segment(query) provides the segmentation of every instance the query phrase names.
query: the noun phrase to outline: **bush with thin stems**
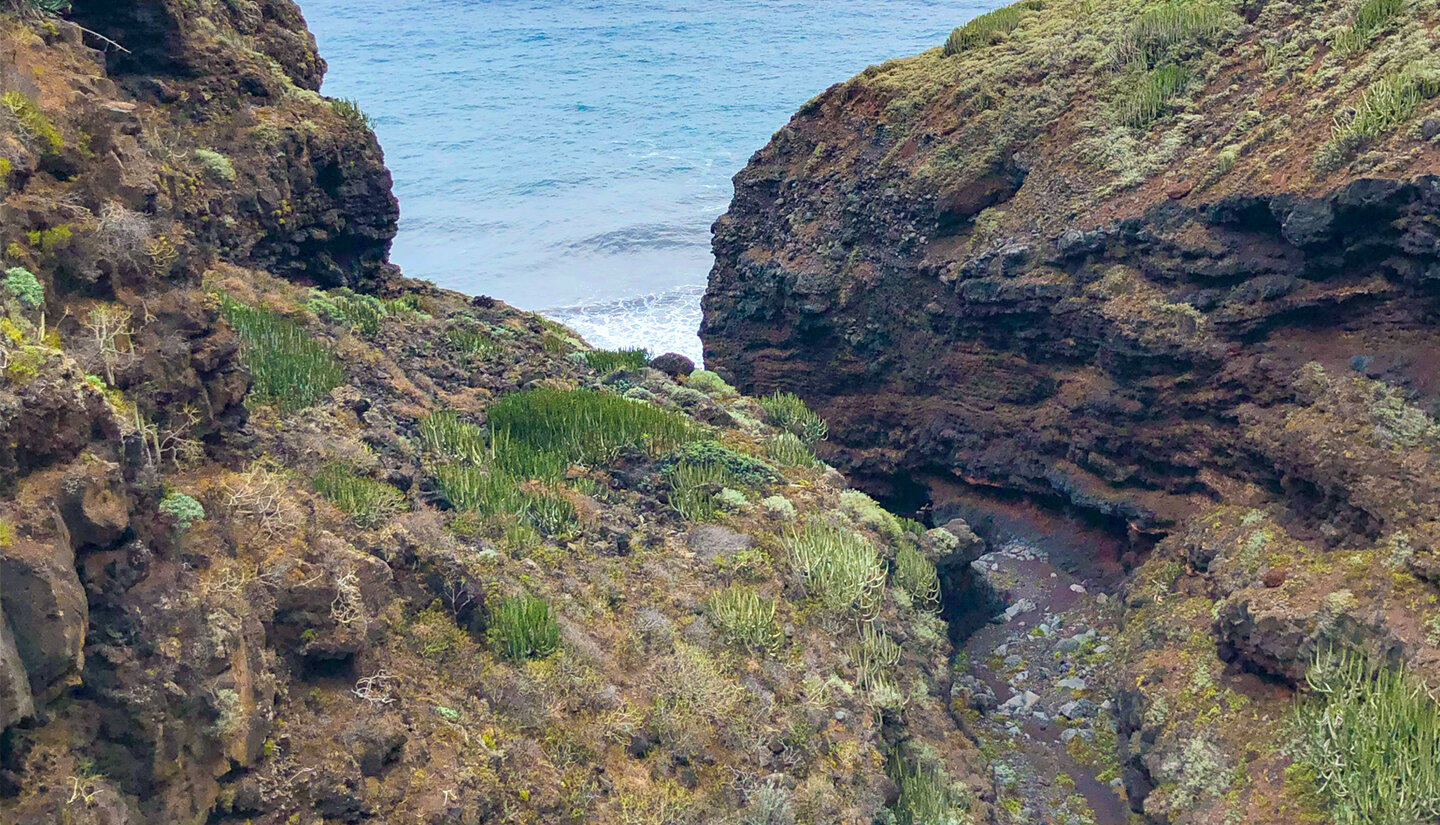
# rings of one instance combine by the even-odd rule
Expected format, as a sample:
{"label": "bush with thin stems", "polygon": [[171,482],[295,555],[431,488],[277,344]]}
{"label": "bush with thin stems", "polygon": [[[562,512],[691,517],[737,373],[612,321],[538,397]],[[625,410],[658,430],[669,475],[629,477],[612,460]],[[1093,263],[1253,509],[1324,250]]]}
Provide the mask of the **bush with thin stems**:
{"label": "bush with thin stems", "polygon": [[718,592],[707,603],[708,612],[715,625],[732,643],[753,649],[773,653],[779,649],[782,637],[775,618],[777,604],[775,599],[762,597],[754,588],[736,585]]}
{"label": "bush with thin stems", "polygon": [[456,509],[476,512],[485,517],[510,517],[552,535],[564,535],[574,531],[579,525],[579,516],[571,502],[564,497],[539,489],[529,489],[517,478],[501,470],[459,462],[438,465],[433,472],[438,492]]}
{"label": "bush with thin stems", "polygon": [[322,495],[351,517],[357,525],[366,528],[379,526],[398,513],[407,509],[407,503],[403,495],[395,487],[380,481],[359,475],[349,468],[332,464],[323,468],[314,478],[314,488]]}
{"label": "bush with thin stems", "polygon": [[1208,43],[1238,19],[1235,14],[1217,4],[1201,1],[1172,0],[1164,4],[1143,12],[1134,19],[1115,47],[1116,57],[1123,62],[1133,61],[1151,67],[1168,51],[1176,47],[1197,43]]}
{"label": "bush with thin stems", "polygon": [[1119,120],[1125,125],[1137,129],[1147,127],[1164,114],[1170,102],[1183,93],[1189,81],[1189,71],[1180,65],[1165,65],[1131,76],[1117,104]]}
{"label": "bush with thin stems", "polygon": [[373,131],[374,125],[373,119],[362,109],[356,100],[345,98],[330,98],[329,102],[334,111],[344,120],[356,126]]}
{"label": "bush with thin stems", "polygon": [[26,16],[34,15],[39,16],[51,16],[64,14],[69,12],[72,4],[70,0],[0,0],[0,9],[15,14]]}
{"label": "bush with thin stems", "polygon": [[891,574],[892,583],[924,606],[931,607],[939,603],[940,585],[935,565],[908,538],[901,541],[897,550]]}
{"label": "bush with thin stems", "polygon": [[442,409],[431,414],[420,422],[419,433],[426,449],[438,456],[456,460],[483,463],[490,454],[483,428],[463,419],[456,410]]}
{"label": "bush with thin stems", "polygon": [[622,370],[639,370],[647,367],[648,361],[646,350],[642,349],[620,349],[618,350],[594,350],[583,353],[588,365],[604,376]]}
{"label": "bush with thin stems", "polygon": [[469,355],[482,355],[497,351],[502,347],[494,336],[485,331],[464,326],[456,326],[447,330],[445,334],[448,342],[459,352]]}
{"label": "bush with thin stems", "polygon": [[1351,650],[1326,650],[1319,653],[1308,669],[1306,682],[1313,695],[1297,705],[1295,760],[1311,772],[1336,825],[1408,825],[1440,819],[1440,706],[1422,681],[1402,666],[1392,668],[1362,652]]}
{"label": "bush with thin stems", "polygon": [[685,519],[691,521],[704,521],[712,518],[720,511],[716,497],[723,489],[743,486],[743,480],[724,463],[700,463],[683,461],[664,468],[662,474],[672,488],[669,497],[670,505]]}
{"label": "bush with thin stems", "polygon": [[558,623],[549,604],[544,599],[524,594],[504,598],[491,614],[489,632],[492,640],[506,657],[517,662],[529,658],[543,658],[557,651],[560,643]]}
{"label": "bush with thin stems", "polygon": [[1392,131],[1411,118],[1427,99],[1440,92],[1440,79],[1413,68],[1385,75],[1366,89],[1353,112],[1345,115],[1337,115],[1333,125],[1333,138],[1336,143],[1353,146]]}
{"label": "bush with thin stems", "polygon": [[1352,53],[1360,51],[1370,42],[1373,37],[1393,20],[1404,10],[1406,0],[1365,0],[1358,6],[1353,23],[1334,37],[1332,44],[1341,53]]}
{"label": "bush with thin stems", "polygon": [[496,467],[519,479],[559,480],[572,463],[562,454],[538,448],[510,436],[508,432],[501,432],[492,437],[491,460]]}
{"label": "bush with thin stems", "polygon": [[791,530],[785,541],[794,568],[807,592],[832,611],[856,611],[863,619],[873,618],[879,612],[885,581],[884,566],[869,540],[847,528],[829,521],[812,519],[800,530]]}
{"label": "bush with thin stems", "polygon": [[782,466],[812,468],[818,466],[820,463],[808,446],[796,435],[787,431],[779,434],[767,443],[767,453],[770,458]]}
{"label": "bush with thin stems", "polygon": [[1042,4],[1039,0],[1023,0],[1020,2],[980,15],[952,31],[944,45],[943,52],[944,56],[952,56],[974,48],[992,44],[1017,28],[1023,20],[1023,12],[1041,8]]}
{"label": "bush with thin stems", "polygon": [[784,430],[791,432],[809,446],[826,439],[828,435],[828,426],[822,418],[808,408],[804,401],[794,394],[779,391],[758,400],[768,422]]}
{"label": "bush with thin stems", "polygon": [[572,502],[563,496],[527,491],[528,508],[525,514],[526,521],[548,535],[560,536],[573,532],[579,526],[579,517]]}
{"label": "bush with thin stems", "polygon": [[220,297],[222,313],[241,339],[241,357],[253,378],[250,394],[258,403],[274,403],[283,412],[292,412],[317,403],[345,380],[344,370],[329,349],[319,343],[300,324],[267,309],[249,306],[225,295]]}
{"label": "bush with thin stems", "polygon": [[899,794],[894,806],[896,825],[956,825],[967,820],[964,815],[969,806],[963,798],[957,799],[951,790],[945,771],[937,764],[902,757],[895,752],[887,765],[887,772],[899,788]]}
{"label": "bush with thin stems", "polygon": [[899,662],[901,650],[897,643],[874,623],[865,623],[861,628],[860,639],[854,652],[857,669],[859,687],[868,692],[884,695],[899,694],[889,674]]}
{"label": "bush with thin stems", "polygon": [[60,131],[33,100],[21,92],[13,90],[0,94],[0,108],[9,113],[30,136],[41,143],[41,150],[56,154],[65,148],[64,138]]}

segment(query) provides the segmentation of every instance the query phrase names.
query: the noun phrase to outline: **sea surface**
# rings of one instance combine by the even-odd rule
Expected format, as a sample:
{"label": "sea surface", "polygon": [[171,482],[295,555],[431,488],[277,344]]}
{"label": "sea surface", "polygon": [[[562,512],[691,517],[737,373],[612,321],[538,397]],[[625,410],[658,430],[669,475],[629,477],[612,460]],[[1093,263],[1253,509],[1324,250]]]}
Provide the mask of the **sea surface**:
{"label": "sea surface", "polygon": [[403,215],[392,258],[409,274],[470,294],[486,294],[569,323],[595,345],[684,352],[699,361],[699,301],[711,263],[710,226],[729,204],[732,176],[806,100],[873,63],[934,48],[957,25],[1000,4],[999,0],[602,0],[299,0],[330,68],[323,92],[356,100],[373,119],[393,175]]}

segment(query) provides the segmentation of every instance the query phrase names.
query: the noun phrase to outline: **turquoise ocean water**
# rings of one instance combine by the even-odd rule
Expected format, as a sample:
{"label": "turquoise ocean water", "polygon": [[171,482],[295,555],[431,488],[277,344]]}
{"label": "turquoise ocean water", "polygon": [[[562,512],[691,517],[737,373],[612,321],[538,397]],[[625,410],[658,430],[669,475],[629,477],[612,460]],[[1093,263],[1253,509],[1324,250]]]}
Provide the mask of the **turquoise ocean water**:
{"label": "turquoise ocean water", "polygon": [[401,201],[402,218],[393,258],[406,272],[470,294],[487,294],[568,322],[598,346],[642,346],[699,356],[699,298],[711,263],[709,226],[729,204],[732,177],[806,99],[876,62],[933,48],[957,25],[999,4],[996,0],[737,0],[710,2],[679,0],[299,0],[330,68],[323,92],[355,99],[374,118]]}

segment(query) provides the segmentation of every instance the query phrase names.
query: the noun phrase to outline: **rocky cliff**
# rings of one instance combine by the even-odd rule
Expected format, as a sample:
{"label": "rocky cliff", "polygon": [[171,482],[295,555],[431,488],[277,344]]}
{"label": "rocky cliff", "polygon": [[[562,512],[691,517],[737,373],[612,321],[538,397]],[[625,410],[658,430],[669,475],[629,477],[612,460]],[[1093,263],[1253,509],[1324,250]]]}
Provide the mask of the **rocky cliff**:
{"label": "rocky cliff", "polygon": [[874,67],[810,101],[737,176],[731,210],[717,222],[703,333],[707,363],[748,392],[795,391],[830,420],[835,435],[823,456],[877,493],[939,512],[1000,512],[1019,500],[1095,522],[1125,542],[1122,631],[1113,686],[1129,805],[1155,822],[1296,821],[1311,816],[1284,748],[1291,695],[1320,651],[1352,644],[1437,681],[1437,429],[1436,318],[1440,265],[1440,129],[1433,4],[1045,2],[1020,3],[959,28],[944,48]]}
{"label": "rocky cliff", "polygon": [[980,541],[959,522],[939,531],[895,518],[810,453],[825,428],[796,398],[751,399],[676,356],[647,364],[642,352],[596,352],[562,328],[484,297],[470,298],[405,279],[386,260],[398,210],[375,138],[357,106],[319,95],[324,66],[291,0],[3,1],[0,19],[0,823],[581,823],[961,821],[989,810],[981,757],[950,711],[952,646],[939,612],[937,565],[975,557]]}

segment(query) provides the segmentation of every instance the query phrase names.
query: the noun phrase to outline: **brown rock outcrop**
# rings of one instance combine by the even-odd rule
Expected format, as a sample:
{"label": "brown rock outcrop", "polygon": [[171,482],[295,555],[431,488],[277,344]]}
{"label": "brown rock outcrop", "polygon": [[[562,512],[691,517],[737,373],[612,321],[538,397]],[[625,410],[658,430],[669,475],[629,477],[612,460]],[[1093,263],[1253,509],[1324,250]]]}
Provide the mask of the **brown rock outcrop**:
{"label": "brown rock outcrop", "polygon": [[67,674],[78,674],[83,662],[83,650],[88,620],[88,603],[75,571],[74,554],[64,537],[54,541],[35,541],[22,538],[0,551],[0,579],[5,582],[0,604],[9,623],[19,657],[29,678],[31,692],[36,695],[45,694]]}
{"label": "brown rock outcrop", "polygon": [[[1344,128],[1369,88],[1412,62],[1398,38],[1379,37],[1355,54],[1327,47],[1324,24],[1279,3],[1216,12],[1215,27],[1145,44],[1143,7],[1108,3],[1086,9],[1017,3],[1002,33],[874,67],[810,101],[735,178],[735,200],[714,227],[715,263],[704,302],[705,363],[747,393],[797,392],[831,425],[820,455],[875,492],[924,500],[917,484],[962,485],[1089,515],[1131,541],[1125,596],[1126,647],[1116,688],[1122,772],[1133,809],[1159,823],[1199,822],[1238,803],[1175,786],[1187,743],[1203,739],[1222,761],[1272,747],[1195,702],[1196,683],[1262,700],[1273,690],[1302,690],[1314,656],[1332,646],[1357,646],[1435,677],[1440,651],[1415,606],[1435,602],[1440,454],[1437,314],[1440,310],[1440,148],[1420,126],[1435,107],[1433,95],[1405,112],[1405,125],[1357,138]],[[1147,75],[1116,55],[1142,42],[1144,66],[1192,72],[1175,102],[1138,115],[1125,107],[1130,83]],[[1289,43],[1317,43],[1313,64],[1291,66],[1260,46],[1277,33]],[[1263,795],[1257,773],[1242,790]]]}

